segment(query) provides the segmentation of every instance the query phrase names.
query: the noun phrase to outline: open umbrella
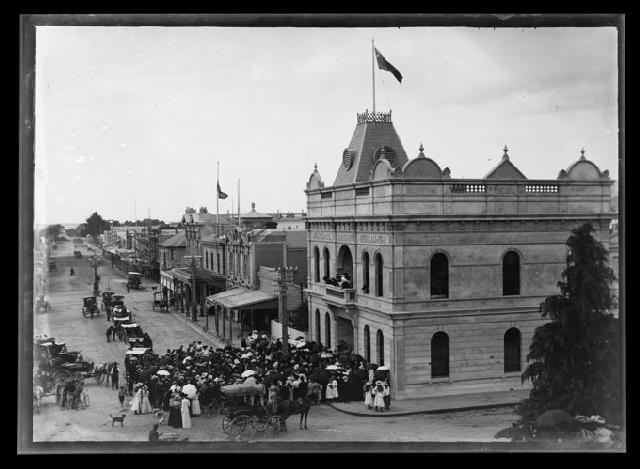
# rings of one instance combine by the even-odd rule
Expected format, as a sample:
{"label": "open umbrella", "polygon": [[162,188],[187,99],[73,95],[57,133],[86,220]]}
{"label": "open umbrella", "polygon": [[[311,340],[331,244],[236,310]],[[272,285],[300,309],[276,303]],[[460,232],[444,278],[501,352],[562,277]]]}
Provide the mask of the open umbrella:
{"label": "open umbrella", "polygon": [[244,359],[251,357],[253,355],[250,353],[246,353],[241,355],[241,358]]}
{"label": "open umbrella", "polygon": [[333,354],[332,353],[328,353],[324,352],[326,353],[321,353],[321,358],[329,358],[333,357]]}
{"label": "open umbrella", "polygon": [[191,384],[187,384],[182,387],[182,392],[186,394],[188,398],[192,399],[195,395],[197,391],[196,387],[195,386]]}
{"label": "open umbrella", "polygon": [[255,370],[244,370],[246,371],[242,372],[241,377],[245,378],[253,375],[257,373],[256,372]]}
{"label": "open umbrella", "polygon": [[376,371],[387,371],[390,369],[386,366],[381,366],[377,368]]}
{"label": "open umbrella", "polygon": [[573,423],[574,421],[573,417],[569,413],[564,410],[560,409],[554,409],[545,412],[536,419],[536,423],[538,428],[545,428],[554,427],[560,424]]}
{"label": "open umbrella", "polygon": [[326,370],[338,370],[338,367],[335,365],[328,365],[326,368]]}

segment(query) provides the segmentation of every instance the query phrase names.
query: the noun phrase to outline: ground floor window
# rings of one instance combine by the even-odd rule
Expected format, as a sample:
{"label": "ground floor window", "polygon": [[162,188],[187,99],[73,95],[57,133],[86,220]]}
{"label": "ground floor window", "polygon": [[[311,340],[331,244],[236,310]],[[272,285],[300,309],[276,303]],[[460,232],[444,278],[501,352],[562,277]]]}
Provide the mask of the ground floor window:
{"label": "ground floor window", "polygon": [[449,377],[449,338],[447,334],[443,332],[438,332],[431,338],[431,374],[432,378]]}

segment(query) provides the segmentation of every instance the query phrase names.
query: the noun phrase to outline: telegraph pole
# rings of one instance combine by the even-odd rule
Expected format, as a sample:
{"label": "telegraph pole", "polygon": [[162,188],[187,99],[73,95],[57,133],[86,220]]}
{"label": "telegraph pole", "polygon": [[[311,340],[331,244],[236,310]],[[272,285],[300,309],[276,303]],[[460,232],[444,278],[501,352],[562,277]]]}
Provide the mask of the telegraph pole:
{"label": "telegraph pole", "polygon": [[293,283],[293,274],[297,271],[297,267],[290,266],[286,266],[277,270],[279,274],[277,281],[273,283],[279,299],[279,318],[281,322],[282,340],[282,352],[284,357],[287,357],[289,353],[288,332],[288,326],[289,318],[287,304],[287,299],[289,288]]}

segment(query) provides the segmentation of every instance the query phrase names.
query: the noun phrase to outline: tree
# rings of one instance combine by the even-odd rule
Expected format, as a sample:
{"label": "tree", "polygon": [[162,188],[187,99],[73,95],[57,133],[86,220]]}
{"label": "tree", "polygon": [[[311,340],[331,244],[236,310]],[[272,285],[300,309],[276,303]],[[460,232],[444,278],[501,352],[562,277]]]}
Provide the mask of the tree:
{"label": "tree", "polygon": [[86,223],[85,223],[78,225],[76,229],[76,236],[81,237],[83,237],[87,235],[88,233],[88,227]]}
{"label": "tree", "polygon": [[104,230],[110,229],[110,223],[102,218],[96,211],[90,217],[86,219],[87,228],[88,234],[96,239]]}
{"label": "tree", "polygon": [[549,409],[564,409],[575,415],[600,415],[610,422],[621,423],[621,401],[622,373],[620,358],[620,321],[609,312],[615,301],[610,292],[610,284],[616,277],[607,264],[607,252],[603,245],[591,236],[594,229],[589,222],[573,230],[567,241],[568,251],[566,267],[559,282],[560,294],[547,297],[540,307],[543,316],[551,321],[535,329],[527,358],[531,363],[522,375],[522,383],[529,379],[533,386],[529,397],[518,406],[517,412],[521,418],[519,424],[527,431],[531,431],[536,418]]}
{"label": "tree", "polygon": [[46,229],[46,235],[48,239],[56,240],[61,234],[64,230],[64,226],[60,224],[56,224],[52,225],[48,225]]}

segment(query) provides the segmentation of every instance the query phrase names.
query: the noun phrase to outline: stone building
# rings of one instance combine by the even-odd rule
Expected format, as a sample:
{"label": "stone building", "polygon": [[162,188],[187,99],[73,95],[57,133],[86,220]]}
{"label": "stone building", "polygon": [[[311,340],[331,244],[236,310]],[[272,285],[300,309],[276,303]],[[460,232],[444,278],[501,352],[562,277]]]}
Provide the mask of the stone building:
{"label": "stone building", "polygon": [[[335,348],[340,339],[373,363],[388,365],[394,399],[518,388],[533,330],[543,323],[538,307],[546,296],[558,293],[557,283],[566,261],[566,241],[572,229],[589,220],[596,228],[596,237],[608,247],[611,216],[609,171],[601,171],[583,155],[554,179],[530,180],[512,162],[506,147],[501,162],[482,179],[456,179],[420,148],[417,157],[409,159],[392,124],[391,113],[359,113],[352,140],[344,150],[334,183],[326,187],[316,167],[307,183],[308,277],[310,339]],[[353,280],[353,288],[337,288],[321,280],[346,271]]]}

